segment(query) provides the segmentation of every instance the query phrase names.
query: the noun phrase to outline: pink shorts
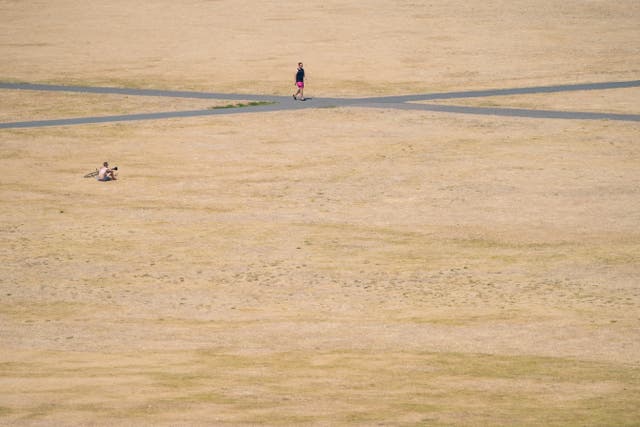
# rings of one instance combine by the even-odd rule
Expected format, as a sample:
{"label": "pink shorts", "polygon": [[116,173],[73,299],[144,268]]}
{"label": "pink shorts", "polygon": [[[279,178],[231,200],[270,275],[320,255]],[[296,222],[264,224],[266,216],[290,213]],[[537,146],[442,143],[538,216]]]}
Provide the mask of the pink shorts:
{"label": "pink shorts", "polygon": [[297,87],[300,88],[304,88],[304,82],[296,82]]}

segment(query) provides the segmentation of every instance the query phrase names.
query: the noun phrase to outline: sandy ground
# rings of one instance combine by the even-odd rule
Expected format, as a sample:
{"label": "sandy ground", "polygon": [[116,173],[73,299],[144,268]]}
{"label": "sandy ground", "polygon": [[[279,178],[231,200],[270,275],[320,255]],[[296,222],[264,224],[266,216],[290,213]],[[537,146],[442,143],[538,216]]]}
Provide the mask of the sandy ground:
{"label": "sandy ground", "polygon": [[[640,128],[633,122],[546,120],[350,108],[0,131],[0,425],[636,425],[640,415],[640,231]],[[297,60],[303,60],[310,73],[308,92],[314,96],[353,96],[638,79],[639,8],[637,2],[449,2],[445,3],[323,2],[301,9],[296,2],[157,2],[133,6],[125,2],[0,2],[0,55],[0,80],[287,94]],[[2,121],[206,108],[219,102],[13,91],[0,91]],[[637,89],[480,99],[476,105],[638,113]],[[120,180],[108,184],[81,178],[105,160],[120,167]]]}

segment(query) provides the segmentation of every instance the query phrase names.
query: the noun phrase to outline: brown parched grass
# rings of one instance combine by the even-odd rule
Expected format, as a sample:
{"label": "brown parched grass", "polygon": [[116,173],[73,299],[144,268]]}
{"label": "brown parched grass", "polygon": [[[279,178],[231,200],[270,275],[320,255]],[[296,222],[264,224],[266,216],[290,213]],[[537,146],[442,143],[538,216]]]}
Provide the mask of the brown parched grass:
{"label": "brown parched grass", "polygon": [[[640,129],[635,122],[581,121],[494,117],[352,107],[257,113],[175,119],[0,131],[0,424],[27,426],[94,425],[208,425],[635,426],[640,418],[640,231]],[[305,96],[366,96],[639,79],[639,8],[637,2],[527,1],[381,2],[241,2],[196,0],[185,2],[0,2],[0,81],[12,81],[291,95],[296,62],[304,61],[309,77]],[[216,108],[239,102],[1,90],[0,122]],[[452,104],[638,114],[637,89],[626,89],[446,101]],[[119,180],[107,183],[82,178],[105,160],[119,167]]]}

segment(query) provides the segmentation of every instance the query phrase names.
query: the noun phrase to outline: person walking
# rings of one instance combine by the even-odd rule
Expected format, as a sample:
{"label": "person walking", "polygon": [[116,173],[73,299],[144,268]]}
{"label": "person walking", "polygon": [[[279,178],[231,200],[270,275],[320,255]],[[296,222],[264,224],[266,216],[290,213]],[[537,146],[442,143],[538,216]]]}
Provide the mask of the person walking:
{"label": "person walking", "polygon": [[302,62],[298,62],[298,67],[295,78],[295,86],[298,88],[296,93],[292,95],[294,100],[298,100],[298,95],[300,95],[300,100],[305,102],[304,93],[303,95],[304,89],[304,83],[305,73]]}

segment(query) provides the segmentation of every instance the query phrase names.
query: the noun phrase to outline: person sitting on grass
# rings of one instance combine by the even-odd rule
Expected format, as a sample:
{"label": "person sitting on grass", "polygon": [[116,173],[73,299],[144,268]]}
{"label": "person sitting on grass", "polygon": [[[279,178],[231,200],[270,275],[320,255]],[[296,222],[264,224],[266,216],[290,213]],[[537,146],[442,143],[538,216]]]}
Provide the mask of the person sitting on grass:
{"label": "person sitting on grass", "polygon": [[107,182],[105,181],[117,180],[115,170],[117,170],[117,167],[113,168],[114,169],[109,168],[108,162],[104,161],[103,165],[99,170],[98,175],[97,177],[98,181],[102,181]]}

